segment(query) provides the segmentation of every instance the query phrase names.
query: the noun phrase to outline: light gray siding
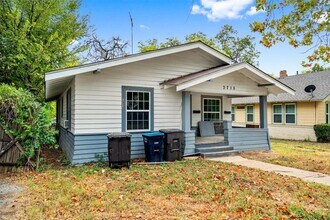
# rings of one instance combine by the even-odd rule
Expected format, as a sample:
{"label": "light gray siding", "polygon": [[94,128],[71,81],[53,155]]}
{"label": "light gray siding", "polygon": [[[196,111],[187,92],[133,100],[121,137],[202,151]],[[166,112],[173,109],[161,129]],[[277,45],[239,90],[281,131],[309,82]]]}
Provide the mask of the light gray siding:
{"label": "light gray siding", "polygon": [[[97,159],[97,155],[102,156],[105,161],[109,160],[108,159],[108,143],[107,134],[86,134],[82,135],[75,135],[74,140],[74,153],[72,161],[73,164],[79,164],[98,160]],[[133,133],[131,139],[131,159],[140,158],[145,158],[144,151],[144,146],[142,137],[142,133]]]}
{"label": "light gray siding", "polygon": [[65,129],[61,126],[59,126],[59,146],[61,147],[65,154],[68,160],[72,161],[72,160],[74,153],[74,135],[70,132]]}
{"label": "light gray siding", "polygon": [[187,155],[195,153],[195,131],[186,131],[184,137],[185,135],[185,148],[184,155]]}
{"label": "light gray siding", "polygon": [[225,140],[227,140],[229,145],[230,146],[234,148],[234,150],[242,151],[259,150],[269,150],[270,146],[268,134],[268,129],[240,128],[231,128],[229,129],[225,129]]}
{"label": "light gray siding", "polygon": [[163,89],[160,83],[166,80],[219,65],[220,61],[212,60],[197,53],[196,56],[185,56],[185,52],[175,55],[160,57],[143,61],[110,68],[104,69],[98,74],[88,73],[75,76],[75,134],[83,134],[117,132],[122,131],[122,109],[123,103],[122,90],[122,86],[145,87],[154,89],[154,130],[173,128],[182,129],[182,94],[173,88]]}

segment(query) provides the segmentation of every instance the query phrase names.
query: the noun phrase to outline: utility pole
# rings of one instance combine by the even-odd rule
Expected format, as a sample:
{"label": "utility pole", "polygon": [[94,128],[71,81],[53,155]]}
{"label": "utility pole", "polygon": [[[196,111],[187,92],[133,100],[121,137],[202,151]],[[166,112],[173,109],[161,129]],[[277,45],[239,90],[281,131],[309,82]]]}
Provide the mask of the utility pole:
{"label": "utility pole", "polygon": [[130,20],[131,26],[131,54],[133,54],[134,43],[133,42],[133,19],[130,12],[129,13]]}

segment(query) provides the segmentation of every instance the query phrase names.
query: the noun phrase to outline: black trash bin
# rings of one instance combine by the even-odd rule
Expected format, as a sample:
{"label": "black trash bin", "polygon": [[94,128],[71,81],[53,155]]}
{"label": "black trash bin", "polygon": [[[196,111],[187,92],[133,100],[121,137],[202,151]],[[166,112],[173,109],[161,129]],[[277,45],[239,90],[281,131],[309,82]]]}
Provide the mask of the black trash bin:
{"label": "black trash bin", "polygon": [[109,165],[111,168],[127,166],[128,168],[130,167],[131,149],[131,134],[123,132],[117,132],[113,133],[108,134],[108,151]]}
{"label": "black trash bin", "polygon": [[162,162],[163,160],[163,140],[164,134],[160,132],[148,132],[150,133],[145,133],[142,135],[143,137],[145,152],[145,157],[147,162]]}
{"label": "black trash bin", "polygon": [[164,133],[165,137],[164,138],[164,157],[165,161],[170,161],[181,160],[183,156],[185,147],[184,140],[184,131],[177,129],[163,129],[159,131],[163,133]]}

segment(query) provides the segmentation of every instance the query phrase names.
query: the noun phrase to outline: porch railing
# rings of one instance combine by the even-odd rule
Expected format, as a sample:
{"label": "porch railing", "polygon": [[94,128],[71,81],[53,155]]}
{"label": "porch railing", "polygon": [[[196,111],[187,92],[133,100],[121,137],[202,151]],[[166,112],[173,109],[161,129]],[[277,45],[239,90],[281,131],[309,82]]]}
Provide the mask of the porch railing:
{"label": "porch railing", "polygon": [[257,150],[268,150],[270,149],[270,145],[268,129],[266,128],[233,128],[232,126],[232,122],[230,121],[224,121],[224,139],[229,145],[230,146],[234,148],[234,150],[242,151]]}

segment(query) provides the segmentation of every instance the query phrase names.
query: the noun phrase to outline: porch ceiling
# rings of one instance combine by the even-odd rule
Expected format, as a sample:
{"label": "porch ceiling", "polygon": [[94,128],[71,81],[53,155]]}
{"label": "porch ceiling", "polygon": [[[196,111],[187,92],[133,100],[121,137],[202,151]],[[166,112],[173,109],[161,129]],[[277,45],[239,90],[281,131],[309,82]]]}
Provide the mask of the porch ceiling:
{"label": "porch ceiling", "polygon": [[166,89],[175,86],[177,91],[208,92],[226,94],[235,97],[248,96],[265,95],[272,94],[289,93],[293,95],[295,91],[291,88],[257,68],[247,63],[237,63],[235,64],[219,66],[190,74],[184,76],[165,81],[161,85]]}

